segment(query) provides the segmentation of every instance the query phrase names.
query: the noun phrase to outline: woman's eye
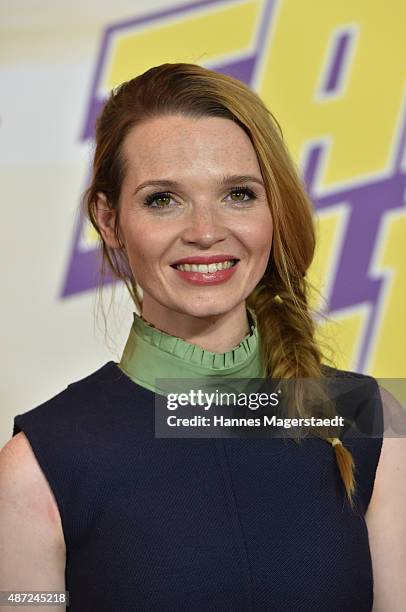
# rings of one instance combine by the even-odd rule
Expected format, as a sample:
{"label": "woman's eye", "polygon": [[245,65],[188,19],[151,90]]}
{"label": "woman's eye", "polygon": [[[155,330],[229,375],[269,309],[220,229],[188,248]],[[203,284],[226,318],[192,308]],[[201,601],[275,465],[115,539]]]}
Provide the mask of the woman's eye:
{"label": "woman's eye", "polygon": [[170,197],[168,196],[161,196],[156,198],[154,200],[155,204],[156,203],[160,206],[164,206],[170,203]]}
{"label": "woman's eye", "polygon": [[171,202],[172,198],[171,194],[165,193],[155,193],[146,197],[145,201],[145,205],[151,208],[164,208],[168,207]]}
{"label": "woman's eye", "polygon": [[255,195],[253,191],[247,188],[237,188],[233,190],[232,190],[229,195],[232,201],[235,202],[241,202],[248,201],[254,199],[255,199]]}

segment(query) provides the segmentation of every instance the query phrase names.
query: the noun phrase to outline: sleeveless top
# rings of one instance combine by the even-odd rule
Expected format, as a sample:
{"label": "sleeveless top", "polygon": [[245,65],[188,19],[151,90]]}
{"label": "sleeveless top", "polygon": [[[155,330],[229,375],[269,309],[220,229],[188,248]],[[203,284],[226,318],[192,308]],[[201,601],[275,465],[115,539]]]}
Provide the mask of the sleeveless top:
{"label": "sleeveless top", "polygon": [[[324,612],[371,611],[373,602],[373,573],[365,515],[371,496],[382,443],[382,438],[348,438],[344,443],[352,453],[356,467],[357,488],[355,510],[349,508],[332,447],[320,438],[307,438],[299,445],[291,439],[228,439],[224,438],[166,439],[154,437],[154,391],[136,381],[139,373],[134,365],[134,352],[127,342],[120,364],[110,361],[86,377],[69,385],[52,399],[14,418],[13,436],[23,430],[58,503],[67,551],[65,578],[72,612],[194,611],[214,612],[317,611]],[[257,342],[245,339],[243,351],[234,349],[222,358],[201,349],[191,349],[200,367],[217,368],[219,373],[238,366],[244,376],[244,362],[258,364]],[[151,339],[156,360],[167,359],[168,353],[190,365],[186,341],[159,339],[159,330],[148,331],[136,314],[129,340],[134,349],[134,335]],[[377,394],[372,393],[363,401],[380,421],[383,412]],[[346,397],[346,408],[352,403],[355,411],[358,400]],[[342,375],[365,379],[361,374],[338,372]],[[257,331],[251,327],[251,338]]]}

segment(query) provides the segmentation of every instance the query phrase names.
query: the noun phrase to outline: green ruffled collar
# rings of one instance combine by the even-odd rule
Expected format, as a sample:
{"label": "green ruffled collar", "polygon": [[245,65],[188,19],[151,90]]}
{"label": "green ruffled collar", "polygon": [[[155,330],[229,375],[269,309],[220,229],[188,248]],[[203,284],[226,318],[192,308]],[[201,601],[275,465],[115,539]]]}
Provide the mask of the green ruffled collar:
{"label": "green ruffled collar", "polygon": [[239,345],[224,353],[214,353],[182,339],[171,335],[156,328],[134,312],[134,318],[119,366],[121,370],[135,382],[155,392],[160,392],[155,379],[164,378],[189,379],[202,379],[213,376],[250,379],[265,377],[265,371],[260,354],[258,332],[254,313],[247,308],[248,317],[250,322],[250,333],[241,341]]}

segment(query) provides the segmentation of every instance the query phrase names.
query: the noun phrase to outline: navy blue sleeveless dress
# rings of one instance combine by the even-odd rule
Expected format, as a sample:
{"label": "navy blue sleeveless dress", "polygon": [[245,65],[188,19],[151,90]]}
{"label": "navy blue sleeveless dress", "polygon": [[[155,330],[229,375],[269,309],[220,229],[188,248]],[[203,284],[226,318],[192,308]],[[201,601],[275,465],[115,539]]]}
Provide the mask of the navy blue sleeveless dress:
{"label": "navy blue sleeveless dress", "polygon": [[[355,510],[349,508],[331,444],[317,438],[307,438],[299,445],[291,439],[160,439],[154,437],[154,393],[132,382],[112,360],[90,375],[75,383],[45,403],[15,418],[13,435],[23,430],[51,487],[59,507],[67,550],[66,583],[72,612],[194,611],[215,612],[281,611],[366,612],[373,608],[373,577],[367,528],[364,517],[369,503],[382,444],[382,438],[350,438],[344,443],[354,455],[358,485]],[[380,416],[383,408],[374,398],[369,409]]]}

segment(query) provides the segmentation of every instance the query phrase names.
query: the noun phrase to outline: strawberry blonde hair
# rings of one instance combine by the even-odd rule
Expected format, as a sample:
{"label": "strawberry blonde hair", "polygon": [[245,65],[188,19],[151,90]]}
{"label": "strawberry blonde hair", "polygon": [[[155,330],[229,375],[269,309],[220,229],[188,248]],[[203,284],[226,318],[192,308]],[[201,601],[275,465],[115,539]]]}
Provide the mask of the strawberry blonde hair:
{"label": "strawberry blonde hair", "polygon": [[[123,249],[112,249],[103,240],[97,220],[96,211],[97,193],[105,193],[110,207],[117,211],[115,218],[115,230],[118,237],[120,191],[126,168],[126,161],[122,155],[122,144],[129,131],[139,123],[156,116],[179,114],[190,117],[222,117],[234,121],[247,133],[255,150],[263,177],[274,226],[272,248],[267,268],[262,278],[247,300],[247,305],[255,312],[260,338],[260,347],[268,376],[294,382],[294,401],[289,409],[289,417],[311,416],[311,412],[304,410],[306,390],[301,380],[308,379],[315,383],[312,392],[320,397],[328,407],[322,416],[333,416],[337,414],[331,401],[327,401],[322,382],[332,370],[322,365],[323,357],[319,343],[315,340],[315,326],[308,304],[309,285],[306,275],[314,255],[315,241],[312,206],[285,145],[279,125],[257,94],[237,79],[192,64],[176,63],[157,66],[121,85],[112,91],[96,123],[96,143],[91,184],[84,197],[86,212],[101,241],[102,257],[101,273],[103,277],[107,265],[116,277],[124,282],[138,310],[142,312],[142,301]],[[353,456],[337,437],[330,437],[327,431],[322,430],[317,435],[333,445],[338,467],[349,503],[354,507],[355,478]]]}

